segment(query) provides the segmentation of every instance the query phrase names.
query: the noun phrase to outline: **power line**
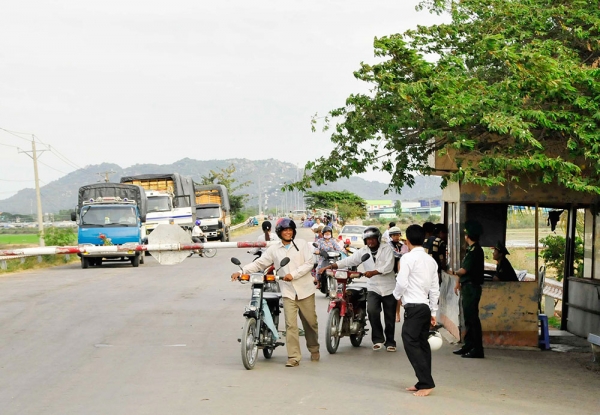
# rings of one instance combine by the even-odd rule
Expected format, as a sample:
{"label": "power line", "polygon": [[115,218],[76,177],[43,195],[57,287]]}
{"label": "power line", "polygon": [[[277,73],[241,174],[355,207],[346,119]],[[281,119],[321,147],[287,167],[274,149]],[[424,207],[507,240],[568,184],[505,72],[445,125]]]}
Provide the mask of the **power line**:
{"label": "power line", "polygon": [[67,164],[77,169],[81,169],[82,168],[75,163],[70,160],[60,152],[54,147],[41,141],[38,136],[32,135],[42,144],[43,144],[48,147],[53,154],[58,158]]}
{"label": "power line", "polygon": [[17,134],[28,135],[32,135],[32,134],[20,132],[17,132],[5,129],[1,127],[0,126],[0,130],[4,131],[16,137],[26,141],[31,142],[31,140],[29,140]]}
{"label": "power line", "polygon": [[19,147],[12,145],[1,143],[0,144],[0,145],[8,147],[10,147],[14,148],[19,149]]}

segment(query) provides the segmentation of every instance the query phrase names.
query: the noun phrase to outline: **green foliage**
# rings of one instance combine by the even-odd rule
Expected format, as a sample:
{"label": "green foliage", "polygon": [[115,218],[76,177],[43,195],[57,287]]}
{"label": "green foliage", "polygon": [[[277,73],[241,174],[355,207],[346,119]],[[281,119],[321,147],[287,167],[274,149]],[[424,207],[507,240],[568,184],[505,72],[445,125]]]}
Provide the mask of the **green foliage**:
{"label": "green foliage", "polygon": [[232,216],[236,216],[244,207],[249,198],[249,194],[240,194],[236,195],[233,193],[250,185],[250,180],[239,184],[233,176],[236,170],[235,166],[232,163],[229,167],[223,168],[219,168],[218,171],[210,170],[208,175],[202,176],[199,184],[203,185],[220,184],[226,187],[228,192],[231,212],[230,212]]}
{"label": "green foliage", "polygon": [[44,241],[46,246],[67,246],[73,244],[77,240],[77,236],[75,232],[74,228],[67,228],[49,227],[44,229]]}
{"label": "green foliage", "polygon": [[434,214],[427,216],[426,222],[438,223],[440,220],[440,216],[438,215],[432,215]]}
{"label": "green foliage", "polygon": [[401,202],[400,200],[396,200],[394,203],[394,211],[398,218],[402,216],[402,209]]}
{"label": "green foliage", "polygon": [[[540,253],[540,257],[544,260],[546,267],[554,269],[557,273],[557,280],[561,281],[563,277],[565,262],[566,240],[565,238],[559,235],[550,235],[539,240],[544,245],[544,249]],[[575,237],[575,255],[574,262],[575,266],[574,273],[576,277],[583,277],[583,263],[584,251],[583,240],[579,237]]]}
{"label": "green foliage", "polygon": [[366,216],[366,201],[357,195],[347,191],[337,192],[339,191],[310,191],[305,193],[305,201],[307,206],[310,210],[317,209],[335,210],[344,220]]}
{"label": "green foliage", "polygon": [[539,0],[517,1],[493,0],[431,0],[422,2],[419,8],[450,15],[451,22],[416,29],[374,39],[376,64],[363,63],[353,75],[369,85],[369,93],[349,95],[344,106],[330,111],[324,119],[335,147],[329,155],[307,163],[306,168],[309,172],[301,181],[290,186],[303,189],[374,169],[391,173],[390,188],[399,191],[403,185],[414,185],[414,174],[431,174],[428,159],[431,154],[446,155],[458,164],[458,170],[444,172],[444,184],[449,180],[493,186],[519,180],[523,175],[531,174],[542,182],[578,191],[600,194],[600,8],[592,2],[581,0]]}

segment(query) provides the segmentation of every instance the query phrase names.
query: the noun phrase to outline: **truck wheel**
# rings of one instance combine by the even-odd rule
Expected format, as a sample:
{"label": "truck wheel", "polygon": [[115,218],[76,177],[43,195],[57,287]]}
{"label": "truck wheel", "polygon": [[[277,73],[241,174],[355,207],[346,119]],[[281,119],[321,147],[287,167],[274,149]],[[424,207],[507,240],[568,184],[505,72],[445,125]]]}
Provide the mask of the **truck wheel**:
{"label": "truck wheel", "polygon": [[83,269],[87,269],[89,266],[89,258],[81,256],[81,268]]}
{"label": "truck wheel", "polygon": [[131,263],[133,267],[138,267],[140,263],[140,256],[138,255],[134,255],[136,256],[131,257]]}

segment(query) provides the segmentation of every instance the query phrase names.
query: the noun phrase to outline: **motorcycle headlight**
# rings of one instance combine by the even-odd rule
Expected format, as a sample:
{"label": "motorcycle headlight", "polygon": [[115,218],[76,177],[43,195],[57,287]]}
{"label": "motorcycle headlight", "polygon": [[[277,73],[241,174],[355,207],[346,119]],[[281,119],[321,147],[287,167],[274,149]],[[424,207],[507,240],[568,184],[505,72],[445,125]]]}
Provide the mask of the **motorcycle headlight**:
{"label": "motorcycle headlight", "polygon": [[255,274],[251,274],[250,277],[250,282],[253,284],[263,283],[264,279],[264,277],[262,273],[257,273]]}

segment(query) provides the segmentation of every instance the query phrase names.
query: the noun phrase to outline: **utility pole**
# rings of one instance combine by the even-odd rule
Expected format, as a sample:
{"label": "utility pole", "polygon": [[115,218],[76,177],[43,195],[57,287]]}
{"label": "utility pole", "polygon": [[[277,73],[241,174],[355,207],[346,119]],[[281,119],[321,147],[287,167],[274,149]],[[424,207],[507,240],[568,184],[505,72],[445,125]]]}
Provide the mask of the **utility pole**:
{"label": "utility pole", "polygon": [[117,172],[110,170],[112,171],[109,171],[95,173],[101,177],[101,178],[98,182],[102,181],[102,177],[103,175],[104,177],[103,181],[107,183],[110,182],[109,176],[110,174],[114,174]]}
{"label": "utility pole", "polygon": [[258,178],[258,213],[259,217],[261,214],[262,202],[262,198],[261,179],[261,175],[259,171]]}
{"label": "utility pole", "polygon": [[[37,216],[39,235],[40,235],[39,242],[39,246],[45,246],[44,237],[43,217],[41,199],[41,195],[39,183],[38,168],[37,159],[38,161],[38,155],[36,149],[35,137],[36,136],[32,135],[32,145],[31,156],[29,151],[18,151],[29,155],[33,160],[35,185],[37,202]],[[41,150],[40,154],[44,152],[45,150]]]}

